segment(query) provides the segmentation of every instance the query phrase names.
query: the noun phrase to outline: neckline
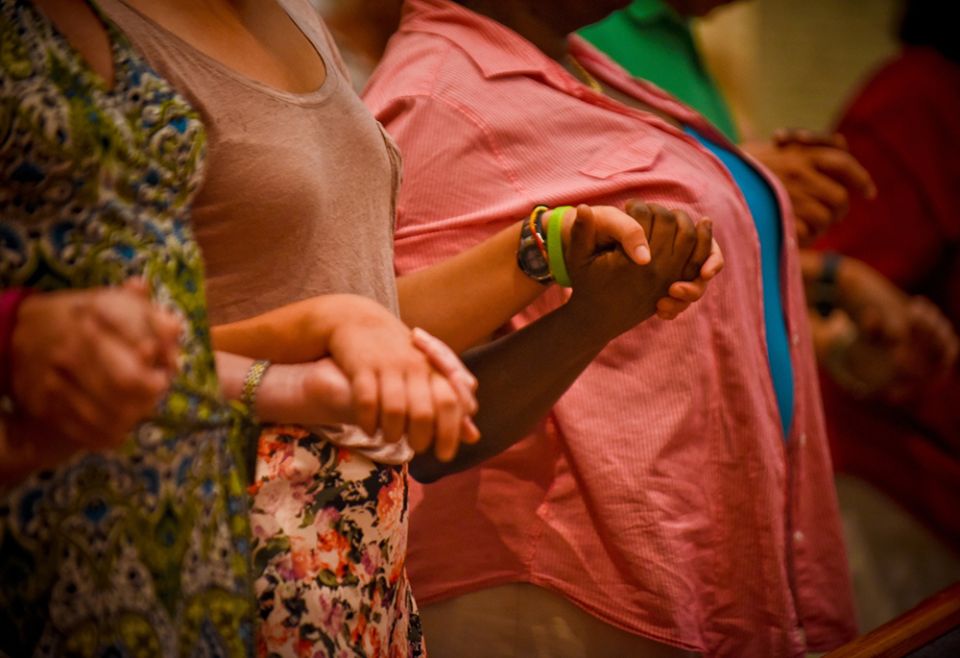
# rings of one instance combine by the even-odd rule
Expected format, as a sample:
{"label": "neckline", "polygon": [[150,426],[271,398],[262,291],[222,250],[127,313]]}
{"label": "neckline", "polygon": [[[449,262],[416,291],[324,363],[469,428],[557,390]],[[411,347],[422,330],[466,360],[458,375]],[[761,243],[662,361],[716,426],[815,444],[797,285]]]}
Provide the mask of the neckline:
{"label": "neckline", "polygon": [[320,60],[326,72],[325,79],[316,90],[300,93],[283,90],[243,74],[212,56],[199,49],[125,0],[115,0],[121,5],[151,27],[176,43],[178,47],[186,50],[214,71],[242,85],[267,96],[295,105],[311,105],[323,102],[339,87],[341,77],[338,70],[332,66],[323,48],[309,28],[295,15],[288,8],[284,0],[274,0],[286,14],[294,25],[307,40]]}

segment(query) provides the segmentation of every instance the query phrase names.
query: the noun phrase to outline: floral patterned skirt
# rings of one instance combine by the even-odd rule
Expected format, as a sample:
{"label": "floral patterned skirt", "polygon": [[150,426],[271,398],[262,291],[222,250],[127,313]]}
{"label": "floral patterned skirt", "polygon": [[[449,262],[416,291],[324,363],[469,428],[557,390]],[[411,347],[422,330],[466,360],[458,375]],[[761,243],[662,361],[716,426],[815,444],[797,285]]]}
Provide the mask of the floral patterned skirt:
{"label": "floral patterned skirt", "polygon": [[302,428],[285,426],[265,426],[260,438],[252,515],[254,546],[255,589],[260,608],[257,647],[260,656],[403,658],[425,657],[420,621],[404,568],[408,529],[406,467],[377,464]]}

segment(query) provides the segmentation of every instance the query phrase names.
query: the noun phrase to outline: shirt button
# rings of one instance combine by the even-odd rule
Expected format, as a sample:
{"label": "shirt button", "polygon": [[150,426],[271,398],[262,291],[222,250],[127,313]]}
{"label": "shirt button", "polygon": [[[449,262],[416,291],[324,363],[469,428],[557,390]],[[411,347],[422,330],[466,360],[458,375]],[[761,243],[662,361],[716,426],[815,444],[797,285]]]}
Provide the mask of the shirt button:
{"label": "shirt button", "polygon": [[793,533],[793,538],[796,543],[800,543],[804,541],[805,537],[804,533],[802,531],[798,530]]}
{"label": "shirt button", "polygon": [[801,432],[798,437],[799,444],[802,448],[806,445],[807,441],[807,436],[805,432]]}
{"label": "shirt button", "polygon": [[800,342],[800,338],[799,333],[794,333],[792,334],[791,339],[792,344],[794,347],[798,346]]}

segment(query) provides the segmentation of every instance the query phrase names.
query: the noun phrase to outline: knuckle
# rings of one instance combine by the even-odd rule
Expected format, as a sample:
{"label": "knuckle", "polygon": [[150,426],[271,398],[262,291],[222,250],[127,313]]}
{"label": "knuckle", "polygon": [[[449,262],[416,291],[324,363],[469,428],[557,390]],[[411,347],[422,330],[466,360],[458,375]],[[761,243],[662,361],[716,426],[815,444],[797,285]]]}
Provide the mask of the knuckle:
{"label": "knuckle", "polygon": [[638,216],[647,216],[651,214],[650,207],[644,202],[638,199],[632,199],[627,202],[625,207],[628,213],[636,218]]}
{"label": "knuckle", "polygon": [[433,424],[435,417],[433,409],[429,407],[415,409],[411,412],[409,417],[411,425],[420,427],[429,426]]}

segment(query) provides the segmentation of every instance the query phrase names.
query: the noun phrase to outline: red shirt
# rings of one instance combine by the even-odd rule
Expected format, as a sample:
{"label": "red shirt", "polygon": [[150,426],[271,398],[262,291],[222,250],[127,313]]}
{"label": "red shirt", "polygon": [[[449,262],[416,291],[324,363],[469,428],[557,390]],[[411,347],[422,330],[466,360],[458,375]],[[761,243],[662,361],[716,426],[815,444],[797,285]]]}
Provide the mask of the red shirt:
{"label": "red shirt", "polygon": [[[633,196],[713,219],[728,265],[703,300],[673,322],[651,319],[610,344],[556,405],[549,419],[525,440],[481,466],[426,487],[412,486],[408,568],[418,599],[429,602],[504,582],[525,581],[556,590],[607,624],[712,656],[765,657],[804,654],[802,626],[811,649],[824,650],[851,638],[854,628],[850,589],[794,242],[783,251],[783,274],[797,392],[794,428],[784,443],[766,354],[758,240],[745,201],[718,160],[672,125],[591,91],[515,32],[446,0],[410,0],[401,27],[366,92],[366,101],[402,147],[407,175],[399,197],[396,254],[398,271],[408,272],[449,257],[526,216],[534,206],[581,202],[619,205]],[[571,42],[578,59],[598,77],[734,149],[697,114],[657,89],[638,82],[581,40]],[[514,320],[514,327],[531,321],[563,301],[565,292],[554,288]],[[782,190],[771,178],[785,211],[784,235],[794,236],[793,219]]]}
{"label": "red shirt", "polygon": [[[838,128],[847,140],[851,151],[874,177],[880,192],[875,200],[852,198],[849,215],[826,235],[820,245],[866,261],[911,294],[925,295],[935,302],[960,332],[960,145],[960,65],[927,48],[909,48],[881,69],[869,82],[848,108]],[[960,543],[960,364],[945,383],[914,403],[896,406],[854,400],[824,378],[830,434],[839,469],[864,477],[908,508],[959,551]]]}

